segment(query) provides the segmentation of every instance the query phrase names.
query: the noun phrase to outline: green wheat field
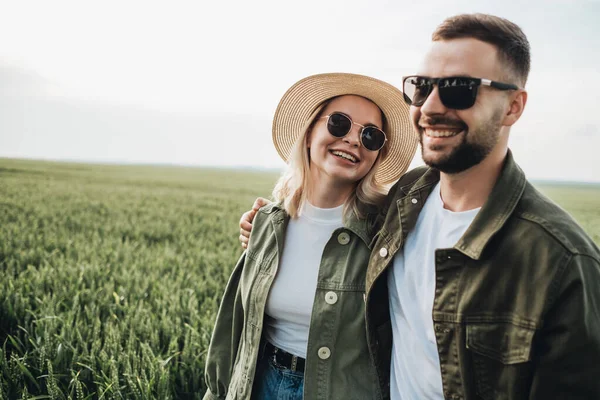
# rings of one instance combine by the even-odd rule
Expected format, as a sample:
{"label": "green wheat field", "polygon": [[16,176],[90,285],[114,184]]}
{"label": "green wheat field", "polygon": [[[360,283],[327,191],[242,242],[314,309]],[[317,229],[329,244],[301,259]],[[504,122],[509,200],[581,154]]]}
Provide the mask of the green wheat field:
{"label": "green wheat field", "polygon": [[[0,399],[200,399],[205,391],[203,375],[206,352],[217,308],[229,274],[242,251],[238,241],[238,223],[241,213],[250,207],[257,196],[268,196],[277,177],[275,172],[146,166],[115,166],[0,159]],[[600,185],[537,184],[540,189],[573,215],[596,242],[600,244]]]}

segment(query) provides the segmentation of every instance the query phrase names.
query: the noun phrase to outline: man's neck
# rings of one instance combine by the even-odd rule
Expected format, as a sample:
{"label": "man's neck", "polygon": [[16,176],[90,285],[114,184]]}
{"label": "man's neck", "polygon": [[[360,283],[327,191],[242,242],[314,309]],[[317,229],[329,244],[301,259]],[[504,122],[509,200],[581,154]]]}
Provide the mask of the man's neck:
{"label": "man's neck", "polygon": [[503,148],[498,151],[493,151],[480,163],[462,172],[455,174],[440,173],[440,186],[441,195],[445,208],[451,211],[458,212],[466,211],[481,207],[484,205],[493,189],[500,174],[507,154],[507,148]]}

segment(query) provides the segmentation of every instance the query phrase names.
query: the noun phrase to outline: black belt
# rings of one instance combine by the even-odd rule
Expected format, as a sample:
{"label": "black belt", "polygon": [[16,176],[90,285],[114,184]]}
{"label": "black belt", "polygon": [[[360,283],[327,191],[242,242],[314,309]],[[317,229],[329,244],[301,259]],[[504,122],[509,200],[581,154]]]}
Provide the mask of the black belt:
{"label": "black belt", "polygon": [[294,355],[283,350],[275,346],[268,342],[266,342],[265,349],[265,354],[269,356],[274,361],[277,366],[286,368],[292,371],[295,371],[303,373],[305,368],[305,359]]}

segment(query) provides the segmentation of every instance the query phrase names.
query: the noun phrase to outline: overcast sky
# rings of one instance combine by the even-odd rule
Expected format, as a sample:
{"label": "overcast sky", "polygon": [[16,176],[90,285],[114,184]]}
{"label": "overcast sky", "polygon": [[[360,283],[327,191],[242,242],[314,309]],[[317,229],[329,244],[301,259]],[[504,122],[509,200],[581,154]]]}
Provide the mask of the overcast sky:
{"label": "overcast sky", "polygon": [[[600,18],[600,0],[470,1],[453,0],[425,1],[344,0],[262,1],[48,1],[0,1],[0,157],[16,157],[133,163],[164,163],[190,165],[282,167],[271,141],[271,120],[278,101],[289,86],[306,75],[324,72],[350,72],[370,75],[399,86],[402,77],[415,71],[430,41],[431,32],[445,17],[464,12],[485,12],[505,17],[522,26],[532,46],[532,70],[528,84],[529,98],[524,115],[511,132],[510,147],[530,179],[600,181]],[[421,165],[419,152],[412,165]]]}

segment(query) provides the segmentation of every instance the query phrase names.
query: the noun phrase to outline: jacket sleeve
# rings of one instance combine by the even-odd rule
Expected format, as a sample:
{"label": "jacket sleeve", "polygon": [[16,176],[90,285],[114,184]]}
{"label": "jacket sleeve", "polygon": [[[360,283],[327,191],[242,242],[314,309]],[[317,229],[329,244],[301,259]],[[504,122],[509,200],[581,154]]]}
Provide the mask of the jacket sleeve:
{"label": "jacket sleeve", "polygon": [[203,400],[224,399],[226,396],[239,346],[244,323],[244,318],[240,287],[240,279],[246,255],[245,251],[233,270],[225,290],[217,316],[208,351],[205,372],[205,378],[207,389]]}
{"label": "jacket sleeve", "polygon": [[600,399],[600,264],[597,259],[583,255],[573,255],[558,286],[558,294],[546,318],[535,347],[537,355],[534,359],[534,373],[530,395],[530,400],[553,399]]}

